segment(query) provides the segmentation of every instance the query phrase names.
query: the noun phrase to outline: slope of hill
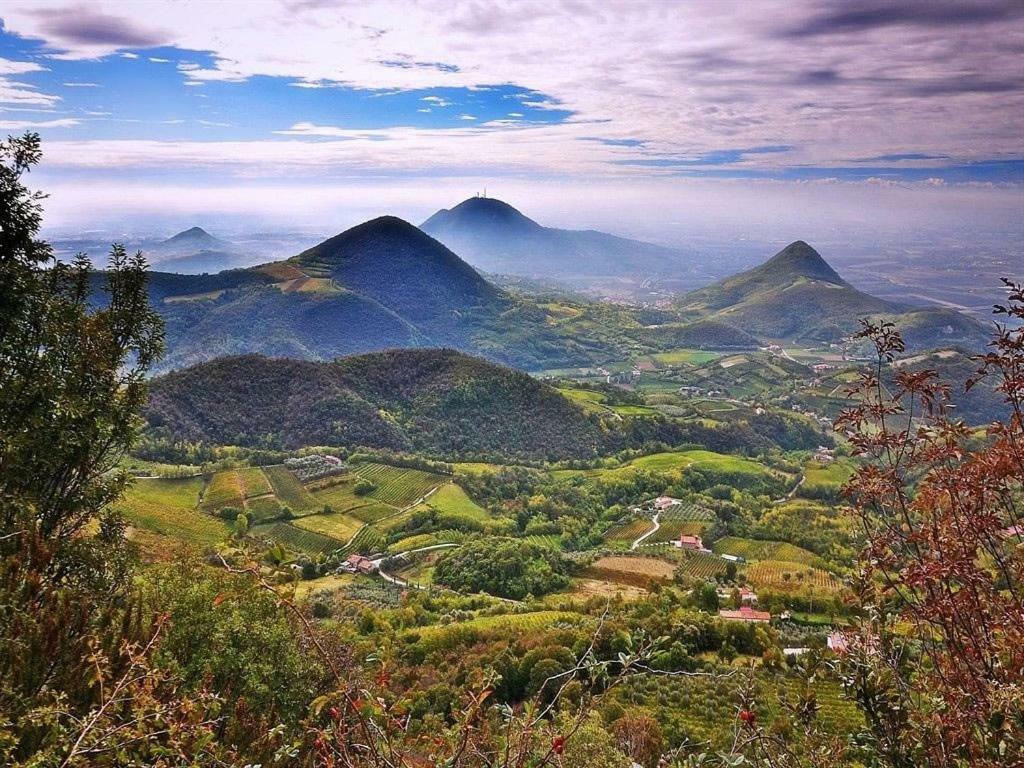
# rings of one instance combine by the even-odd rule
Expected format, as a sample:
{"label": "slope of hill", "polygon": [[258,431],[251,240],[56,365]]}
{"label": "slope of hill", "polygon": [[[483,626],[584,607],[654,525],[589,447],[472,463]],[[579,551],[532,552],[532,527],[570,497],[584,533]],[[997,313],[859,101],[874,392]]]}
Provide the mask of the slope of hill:
{"label": "slope of hill", "polygon": [[225,444],[288,448],[310,445],[325,445],[410,450],[449,455],[491,453],[527,458],[582,457],[597,455],[603,442],[601,424],[551,387],[525,374],[450,350],[422,349],[390,351],[344,358],[334,363],[314,363],[249,355],[219,359],[160,377],[152,382],[146,415],[152,435]]}
{"label": "slope of hill", "polygon": [[311,277],[327,278],[344,287],[372,299],[413,322],[443,325],[460,311],[501,301],[501,294],[455,253],[414,226],[396,217],[384,216],[361,224],[325,241],[290,259],[289,263]]}
{"label": "slope of hill", "polygon": [[574,327],[555,322],[542,303],[508,294],[488,282],[453,252],[412,225],[393,217],[382,217],[353,228],[287,260],[213,274],[189,276],[158,272],[150,273],[149,294],[167,324],[167,353],[156,372],[182,367],[226,355],[253,353],[318,360],[396,347],[452,347],[510,365],[531,370],[585,364],[622,354],[623,328],[635,324],[628,311],[592,306],[602,316],[616,314],[616,323],[591,322],[584,307]]}
{"label": "slope of hill", "polygon": [[713,320],[728,324],[763,339],[782,339],[803,342],[838,342],[857,329],[859,318],[878,317],[893,320],[901,330],[906,330],[908,348],[917,349],[959,343],[976,346],[985,334],[980,324],[962,315],[946,310],[916,309],[887,302],[858,290],[842,279],[817,251],[803,241],[796,241],[759,266],[676,299],[675,307],[684,318]]}
{"label": "slope of hill", "polygon": [[421,228],[454,250],[480,269],[490,272],[537,278],[586,279],[614,276],[632,276],[677,275],[694,267],[692,254],[591,230],[567,230],[544,227],[500,199],[473,197],[450,209],[442,209],[423,222]]}
{"label": "slope of hill", "polygon": [[196,226],[178,233],[171,237],[147,248],[146,252],[151,264],[166,272],[185,274],[215,273],[224,270],[241,266],[246,263],[246,254],[232,243],[213,236],[200,227]]}

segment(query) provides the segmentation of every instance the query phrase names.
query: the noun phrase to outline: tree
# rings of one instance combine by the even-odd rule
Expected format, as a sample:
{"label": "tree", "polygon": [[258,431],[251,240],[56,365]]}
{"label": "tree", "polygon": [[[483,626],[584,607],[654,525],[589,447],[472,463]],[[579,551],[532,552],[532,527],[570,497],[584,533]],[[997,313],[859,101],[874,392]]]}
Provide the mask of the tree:
{"label": "tree", "polygon": [[[1024,467],[1024,329],[999,326],[989,352],[978,359],[979,371],[966,388],[985,377],[993,377],[1008,409],[1008,419],[989,426],[983,446],[975,447],[972,430],[952,417],[949,406],[950,386],[939,381],[933,371],[895,369],[889,390],[882,384],[883,372],[905,348],[892,324],[866,322],[860,336],[875,345],[876,363],[860,379],[853,393],[860,401],[836,421],[865,463],[847,487],[868,544],[861,558],[860,604],[866,616],[845,659],[846,681],[867,716],[876,750],[887,765],[986,766],[1020,764],[1024,759],[1024,589],[1021,578],[1024,567],[1019,503]],[[1009,304],[996,310],[1018,324],[1024,317],[1024,288],[1007,280]]]}
{"label": "tree", "polygon": [[29,192],[20,179],[42,157],[37,134],[0,142],[0,318],[0,538],[4,553],[20,546],[15,531],[33,531],[45,539],[67,542],[123,491],[128,474],[115,468],[138,433],[140,410],[145,401],[145,372],[163,349],[163,323],[148,304],[145,263],[140,253],[129,257],[121,245],[112,247],[101,306],[92,308],[93,275],[89,260],[81,254],[69,265],[53,261],[50,247],[37,237],[41,221],[41,195]]}
{"label": "tree", "polygon": [[644,714],[627,714],[613,724],[612,729],[619,746],[631,759],[645,768],[656,768],[664,750],[664,739],[660,726],[651,716]]}
{"label": "tree", "polygon": [[[162,324],[147,302],[144,260],[114,245],[105,282],[93,281],[90,262],[80,254],[71,265],[54,262],[49,245],[39,238],[42,195],[28,191],[21,179],[42,157],[37,134],[0,141],[0,607],[0,761],[7,765],[91,766],[111,763],[113,756],[122,764],[210,764],[238,762],[232,748],[209,739],[219,705],[217,694],[201,691],[181,697],[175,673],[155,667],[154,654],[166,635],[166,620],[141,609],[133,585],[120,522],[103,509],[121,493],[128,476],[116,467],[136,435],[145,394],[144,375],[162,348]],[[85,527],[97,520],[95,532]]]}
{"label": "tree", "polygon": [[718,611],[720,605],[717,590],[717,586],[715,582],[706,582],[701,586],[697,596],[697,603],[699,607],[709,612],[714,613]]}

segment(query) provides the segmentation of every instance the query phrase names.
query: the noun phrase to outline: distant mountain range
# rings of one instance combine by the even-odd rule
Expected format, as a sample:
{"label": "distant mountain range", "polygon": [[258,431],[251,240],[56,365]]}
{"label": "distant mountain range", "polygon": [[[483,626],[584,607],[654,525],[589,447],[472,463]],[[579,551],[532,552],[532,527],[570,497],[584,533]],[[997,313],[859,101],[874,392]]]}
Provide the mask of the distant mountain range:
{"label": "distant mountain range", "polygon": [[612,348],[598,340],[576,341],[570,331],[553,326],[539,306],[511,296],[490,283],[446,247],[411,224],[395,217],[382,217],[349,229],[290,259],[242,270],[195,276],[152,272],[149,293],[166,320],[168,349],[163,368],[181,367],[223,355],[250,353],[305,359],[324,359],[395,347],[447,346],[473,352],[507,364],[530,369],[586,363],[597,353],[611,354]]}
{"label": "distant mountain range", "polygon": [[[448,247],[413,225],[389,215],[360,224],[288,259],[254,267],[197,275],[151,272],[150,297],[165,319],[168,351],[160,370],[183,367],[222,356],[254,353],[308,360],[321,360],[391,348],[450,347],[526,370],[600,365],[642,354],[677,348],[749,349],[777,341],[818,345],[842,340],[858,328],[858,319],[867,316],[893,318],[906,335],[909,351],[958,346],[979,350],[988,336],[980,324],[951,310],[903,307],[866,294],[847,284],[811,246],[798,240],[760,266],[677,298],[671,306],[660,309],[631,308],[607,303],[513,294],[496,287]],[[479,199],[468,210],[491,211],[507,230],[535,231],[536,225],[499,201]],[[219,241],[197,227],[170,239],[185,247],[217,245]]]}
{"label": "distant mountain range", "polygon": [[610,277],[680,277],[698,272],[701,266],[696,254],[690,251],[673,249],[592,230],[569,230],[544,227],[507,203],[494,198],[474,197],[466,200],[451,209],[442,209],[421,224],[421,229],[436,238],[478,268],[487,272],[543,279],[555,279],[574,284],[586,284]]}

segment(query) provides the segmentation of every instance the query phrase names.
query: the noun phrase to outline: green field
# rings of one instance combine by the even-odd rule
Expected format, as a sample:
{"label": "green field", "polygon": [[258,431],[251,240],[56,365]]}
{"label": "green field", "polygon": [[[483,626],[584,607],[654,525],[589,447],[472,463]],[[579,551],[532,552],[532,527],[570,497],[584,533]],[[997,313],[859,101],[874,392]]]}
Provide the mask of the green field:
{"label": "green field", "polygon": [[309,515],[293,520],[292,524],[300,528],[329,536],[344,543],[349,541],[359,530],[363,526],[363,522],[345,513],[335,512],[336,513]]}
{"label": "green field", "polygon": [[452,644],[455,637],[467,644],[471,644],[482,635],[497,632],[503,636],[535,631],[548,627],[557,622],[577,624],[586,619],[579,614],[562,611],[545,610],[527,613],[479,617],[447,625],[437,625],[406,631],[398,637],[405,642],[414,642],[428,649]]}
{"label": "green field", "polygon": [[261,468],[257,467],[250,467],[236,470],[238,474],[243,493],[244,498],[249,498],[268,495],[273,493],[273,489],[269,481]]}
{"label": "green field", "polygon": [[780,561],[804,565],[812,565],[819,562],[818,556],[807,550],[786,542],[750,539],[728,536],[716,541],[711,549],[717,554],[728,554],[741,557],[748,561],[769,560]]}
{"label": "green field", "polygon": [[704,364],[713,360],[721,356],[721,353],[703,350],[689,349],[679,349],[652,355],[652,358],[658,363],[668,366],[676,366],[685,365],[696,366]]}
{"label": "green field", "polygon": [[490,520],[491,516],[487,511],[475,503],[465,492],[462,488],[454,483],[448,483],[443,485],[427,499],[427,504],[442,513],[480,522]]}
{"label": "green field", "polygon": [[317,507],[329,506],[335,512],[347,512],[359,507],[369,504],[372,500],[367,497],[356,495],[352,489],[357,479],[351,475],[331,477],[309,485],[309,491]]}
{"label": "green field", "polygon": [[130,524],[149,531],[197,543],[214,543],[225,538],[229,530],[224,522],[201,513],[196,507],[202,487],[202,478],[197,477],[178,479],[138,479],[131,485],[122,499],[113,506],[121,511]]}
{"label": "green field", "polygon": [[273,488],[274,492],[282,504],[286,505],[294,512],[299,512],[317,507],[317,501],[314,497],[301,483],[292,472],[282,465],[265,467],[264,471]]}
{"label": "green field", "polygon": [[204,491],[201,507],[204,511],[213,512],[225,506],[233,506],[241,509],[244,505],[244,489],[238,472],[234,470],[215,473],[210,479]]}
{"label": "green field", "polygon": [[288,523],[279,523],[259,532],[289,549],[307,553],[328,553],[342,548],[346,542],[312,531],[303,529]]}
{"label": "green field", "polygon": [[426,495],[431,489],[447,482],[447,477],[415,469],[395,467],[389,465],[367,462],[356,466],[355,471],[359,476],[368,479],[377,486],[369,495],[378,500],[399,508],[405,507]]}

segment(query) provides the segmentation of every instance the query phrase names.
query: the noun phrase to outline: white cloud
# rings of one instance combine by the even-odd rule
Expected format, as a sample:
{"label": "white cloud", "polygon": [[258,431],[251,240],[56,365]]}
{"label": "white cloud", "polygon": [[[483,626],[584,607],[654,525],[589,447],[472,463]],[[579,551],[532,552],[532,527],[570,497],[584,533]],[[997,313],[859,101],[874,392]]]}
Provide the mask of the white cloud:
{"label": "white cloud", "polygon": [[85,82],[65,82],[61,84],[65,87],[82,88],[94,88],[101,87],[99,83]]}
{"label": "white cloud", "polygon": [[[1019,21],[947,28],[934,24],[882,26],[839,37],[799,37],[785,31],[817,20],[829,8],[818,3],[764,0],[754,5],[737,0],[673,3],[652,0],[615,4],[551,0],[525,0],[506,7],[427,0],[381,0],[359,4],[295,3],[284,0],[220,3],[207,9],[197,24],[195,5],[129,0],[93,0],[90,11],[124,34],[105,43],[74,33],[73,15],[57,35],[51,29],[55,13],[67,13],[70,0],[36,0],[4,10],[6,30],[64,47],[66,57],[86,58],[119,51],[127,40],[142,39],[214,54],[212,65],[177,65],[189,82],[240,81],[258,74],[293,78],[302,89],[342,84],[365,89],[471,88],[506,83],[523,87],[526,101],[538,109],[565,109],[598,126],[602,137],[644,139],[634,154],[679,155],[780,143],[796,146],[785,163],[828,164],[844,159],[911,151],[971,159],[1020,151],[1019,116],[1024,108],[1016,58],[1004,51],[1024,41]],[[745,160],[752,167],[775,167],[781,159],[763,155]],[[430,106],[450,105],[444,97],[426,97]]]}
{"label": "white cloud", "polygon": [[72,127],[80,125],[80,120],[69,118],[61,118],[47,121],[40,121],[20,120],[8,121],[0,120],[0,130],[32,130],[50,128],[61,128]]}
{"label": "white cloud", "polygon": [[9,75],[14,75],[34,72],[47,71],[42,66],[35,62],[19,61],[11,60],[0,58],[0,76]]}
{"label": "white cloud", "polygon": [[460,120],[469,121],[474,121],[477,119],[475,116],[467,114],[461,114],[459,117]]}

